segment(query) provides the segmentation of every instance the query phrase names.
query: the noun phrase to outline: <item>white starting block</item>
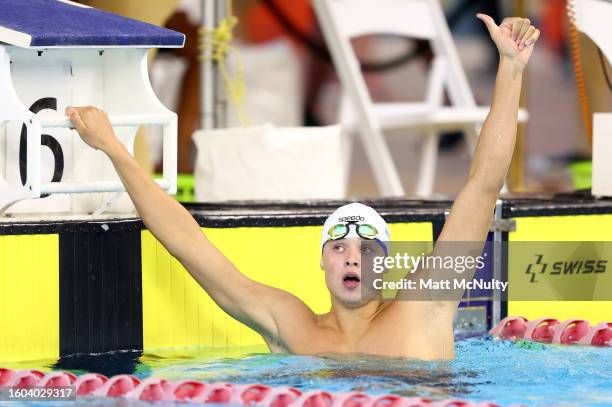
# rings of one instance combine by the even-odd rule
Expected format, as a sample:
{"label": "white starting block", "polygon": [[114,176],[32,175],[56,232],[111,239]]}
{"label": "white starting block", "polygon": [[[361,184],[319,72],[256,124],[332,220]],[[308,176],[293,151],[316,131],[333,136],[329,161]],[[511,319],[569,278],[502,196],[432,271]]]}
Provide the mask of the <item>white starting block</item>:
{"label": "white starting block", "polygon": [[[608,61],[612,63],[612,28],[610,24],[612,20],[612,2],[601,0],[569,0],[568,5],[568,11],[578,30],[590,37],[593,42],[600,48],[602,53]],[[610,157],[612,153],[612,113],[596,113],[593,118],[592,185],[591,191],[593,196],[602,197],[612,197],[612,161]]]}
{"label": "white starting block", "polygon": [[[156,181],[170,194],[176,193],[177,116],[162,105],[151,88],[147,67],[147,49],[163,47],[182,47],[185,43],[183,34],[62,0],[0,0],[0,125],[0,212],[100,212],[111,206],[125,190],[110,162],[101,152],[93,150],[81,141],[64,114],[65,107],[93,105],[106,111],[118,136],[132,154],[136,130],[143,125],[163,125],[163,178]],[[47,196],[51,194],[79,194],[83,193],[113,193],[108,195],[78,197],[70,195]]]}

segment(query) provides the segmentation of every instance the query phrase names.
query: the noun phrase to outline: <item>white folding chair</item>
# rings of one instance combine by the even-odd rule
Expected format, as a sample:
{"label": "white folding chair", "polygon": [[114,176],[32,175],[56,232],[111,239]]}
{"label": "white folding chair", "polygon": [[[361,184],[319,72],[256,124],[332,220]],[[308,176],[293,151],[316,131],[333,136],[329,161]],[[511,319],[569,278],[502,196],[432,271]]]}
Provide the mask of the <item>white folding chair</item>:
{"label": "white folding chair", "polygon": [[[315,9],[345,94],[344,100],[348,100],[355,120],[347,124],[346,117],[340,119],[344,126],[358,130],[380,191],[384,196],[404,196],[405,192],[383,135],[384,130],[419,128],[426,132],[421,149],[421,158],[416,195],[425,197],[433,194],[437,161],[439,130],[457,129],[465,131],[470,151],[474,148],[481,125],[488,113],[490,107],[477,107],[440,5],[436,0],[314,0]],[[374,103],[371,99],[351,43],[352,38],[373,34],[389,34],[430,41],[434,56],[428,82],[425,102]],[[452,106],[443,106],[443,98],[446,89]],[[525,121],[528,115],[522,110],[519,114],[519,121]]]}

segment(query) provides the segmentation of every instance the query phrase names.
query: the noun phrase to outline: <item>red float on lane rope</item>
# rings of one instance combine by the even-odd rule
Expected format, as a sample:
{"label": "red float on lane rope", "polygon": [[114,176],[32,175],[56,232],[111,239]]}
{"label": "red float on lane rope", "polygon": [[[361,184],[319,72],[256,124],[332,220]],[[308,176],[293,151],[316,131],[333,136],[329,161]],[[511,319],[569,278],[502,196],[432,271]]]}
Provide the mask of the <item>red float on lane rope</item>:
{"label": "red float on lane rope", "polygon": [[547,343],[553,343],[570,345],[573,344],[599,346],[609,347],[612,346],[612,322],[603,322],[595,326],[591,327],[588,321],[577,319],[570,319],[560,323],[557,319],[551,318],[542,318],[530,321],[523,317],[518,316],[509,316],[500,321],[498,325],[489,331],[489,333],[502,339],[523,339]]}

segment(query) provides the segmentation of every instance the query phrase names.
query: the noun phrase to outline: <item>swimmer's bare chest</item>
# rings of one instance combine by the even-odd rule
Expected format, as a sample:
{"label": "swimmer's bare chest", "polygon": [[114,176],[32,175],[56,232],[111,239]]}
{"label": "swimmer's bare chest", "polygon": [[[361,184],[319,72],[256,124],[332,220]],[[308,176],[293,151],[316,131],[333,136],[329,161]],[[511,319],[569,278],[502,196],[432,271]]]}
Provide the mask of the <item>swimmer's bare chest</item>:
{"label": "swimmer's bare chest", "polygon": [[280,338],[265,338],[271,352],[278,353],[287,353],[308,355],[348,353],[426,359],[452,359],[454,355],[454,340],[451,326],[446,329],[446,325],[426,324],[416,318],[404,317],[398,320],[393,313],[387,313],[372,321],[362,335],[352,337],[336,330],[307,321],[292,324],[291,330],[281,330]]}

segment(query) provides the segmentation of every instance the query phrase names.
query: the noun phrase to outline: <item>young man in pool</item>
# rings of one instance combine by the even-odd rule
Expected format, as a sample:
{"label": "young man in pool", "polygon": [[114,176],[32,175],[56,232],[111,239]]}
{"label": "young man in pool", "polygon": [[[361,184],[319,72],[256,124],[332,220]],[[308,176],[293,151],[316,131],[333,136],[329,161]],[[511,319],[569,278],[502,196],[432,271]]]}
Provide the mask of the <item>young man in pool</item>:
{"label": "young man in pool", "polygon": [[[84,141],[93,148],[102,150],[111,160],[145,224],[171,254],[175,256],[221,308],[233,317],[260,333],[272,351],[302,354],[333,353],[360,353],[432,359],[454,358],[453,320],[458,301],[370,301],[361,299],[360,281],[362,249],[374,239],[389,240],[386,222],[372,209],[357,203],[341,208],[330,216],[323,229],[321,268],[325,271],[326,282],[333,303],[329,313],[317,316],[297,297],[281,290],[258,283],[241,274],[231,262],[211,244],[195,221],[183,207],[161,190],[139,166],[116,137],[105,113],[92,107],[70,107],[66,112]],[[522,74],[541,33],[525,18],[507,18],[498,26],[490,16],[479,14],[501,54],[491,110],[484,124],[477,145],[468,181],[456,199],[438,242],[484,242],[491,223],[493,210],[511,160],[515,141]]]}

